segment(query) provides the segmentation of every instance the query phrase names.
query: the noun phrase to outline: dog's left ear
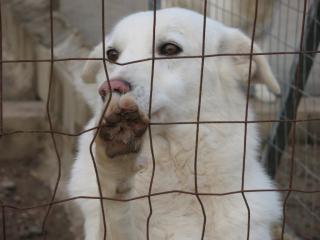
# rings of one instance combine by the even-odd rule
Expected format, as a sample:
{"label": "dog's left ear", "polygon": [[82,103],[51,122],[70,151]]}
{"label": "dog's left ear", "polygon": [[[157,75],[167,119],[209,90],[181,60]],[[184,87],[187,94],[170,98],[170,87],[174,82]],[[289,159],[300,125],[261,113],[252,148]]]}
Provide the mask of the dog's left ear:
{"label": "dog's left ear", "polygon": [[[252,41],[240,31],[236,29],[233,29],[229,32],[228,32],[225,39],[223,39],[221,46],[221,50],[225,53],[240,54],[235,56],[231,56],[233,61],[235,65],[234,66],[236,70],[237,75],[241,81],[247,83],[249,75],[249,71],[250,57],[251,43]],[[276,94],[280,94],[281,90],[279,85],[273,74],[265,56],[261,55],[253,55],[252,59],[251,76],[251,83],[262,83],[266,85],[272,92]],[[261,53],[260,48],[254,43],[253,50],[254,53]],[[240,55],[244,53],[245,55]]]}
{"label": "dog's left ear", "polygon": [[[100,68],[101,66],[102,68],[102,61],[100,60],[94,60],[88,59],[90,60],[87,60],[84,66],[81,76],[85,83],[95,83],[96,81],[96,76]],[[100,43],[92,50],[88,57],[89,58],[97,58],[102,57],[102,43]]]}

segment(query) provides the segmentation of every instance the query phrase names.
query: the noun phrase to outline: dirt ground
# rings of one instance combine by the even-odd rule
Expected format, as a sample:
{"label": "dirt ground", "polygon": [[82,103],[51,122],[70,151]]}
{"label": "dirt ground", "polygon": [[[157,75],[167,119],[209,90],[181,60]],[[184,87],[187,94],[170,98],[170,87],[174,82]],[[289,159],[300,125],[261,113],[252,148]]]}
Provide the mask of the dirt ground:
{"label": "dirt ground", "polygon": [[[36,165],[36,161],[22,159],[18,160],[2,160],[0,162],[0,200],[5,204],[21,207],[29,206],[33,206],[45,203],[49,201],[52,194],[48,187],[35,177],[32,171]],[[3,218],[1,213],[0,218],[0,223],[2,227],[0,229],[0,239],[17,240],[37,240],[44,239],[44,234],[42,231],[42,221],[48,208],[44,208],[37,208],[30,210],[23,210],[5,209],[5,236],[4,238],[3,225]],[[53,207],[48,219],[45,230],[46,239],[51,240],[72,240],[74,238],[70,231],[70,223],[67,216],[62,206],[56,206]]]}
{"label": "dirt ground", "polygon": [[[286,221],[287,225],[303,240],[320,240],[320,194],[318,193],[311,194],[292,192],[288,200],[286,207],[287,214]],[[293,180],[293,188],[297,189],[310,191],[319,190],[320,182],[320,163],[319,159],[320,151],[320,146],[318,145],[296,145]],[[288,188],[290,172],[292,148],[288,148],[285,155],[284,155],[277,170],[276,179],[279,185],[283,188]],[[283,193],[284,198],[287,193]]]}

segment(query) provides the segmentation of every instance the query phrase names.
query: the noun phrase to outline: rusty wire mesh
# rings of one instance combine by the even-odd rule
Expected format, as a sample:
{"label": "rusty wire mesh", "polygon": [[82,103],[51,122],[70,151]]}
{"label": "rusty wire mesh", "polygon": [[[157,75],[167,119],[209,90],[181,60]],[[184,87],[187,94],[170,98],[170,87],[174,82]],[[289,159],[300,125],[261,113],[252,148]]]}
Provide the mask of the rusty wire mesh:
{"label": "rusty wire mesh", "polygon": [[[186,122],[152,122],[152,118],[148,128],[152,161],[152,175],[150,181],[148,194],[127,199],[119,199],[111,198],[102,194],[98,172],[92,148],[98,131],[95,131],[94,137],[89,145],[99,191],[99,196],[79,196],[58,200],[56,198],[56,194],[59,187],[61,175],[61,161],[57,146],[56,135],[63,135],[73,137],[79,136],[87,132],[96,130],[101,127],[102,117],[97,127],[77,133],[60,132],[55,130],[52,123],[52,117],[50,113],[50,106],[52,90],[54,84],[53,73],[53,67],[55,62],[68,61],[102,61],[108,83],[109,77],[106,62],[106,48],[104,39],[105,33],[105,0],[101,0],[102,5],[101,10],[102,17],[101,22],[101,26],[103,49],[103,56],[96,58],[78,58],[74,57],[58,59],[54,57],[53,5],[53,0],[50,0],[50,48],[51,50],[49,59],[27,59],[7,60],[2,58],[2,39],[3,35],[1,25],[1,0],[0,3],[0,82],[1,86],[0,91],[0,137],[3,138],[10,135],[21,134],[49,134],[56,154],[56,158],[58,167],[58,171],[52,195],[50,201],[44,204],[31,206],[17,206],[1,203],[2,215],[2,238],[6,239],[6,209],[27,210],[38,208],[47,208],[45,216],[42,222],[42,228],[44,232],[47,227],[47,221],[53,206],[78,199],[96,199],[100,200],[103,223],[104,235],[103,239],[106,239],[108,229],[105,221],[109,214],[104,210],[104,200],[108,200],[124,202],[133,201],[139,199],[147,198],[150,209],[146,224],[147,228],[146,239],[150,239],[149,230],[150,219],[152,218],[152,197],[175,193],[191,195],[197,198],[202,210],[203,218],[203,223],[202,234],[198,237],[204,240],[206,227],[206,212],[200,196],[224,196],[234,194],[241,194],[246,205],[248,214],[247,235],[247,239],[250,239],[250,221],[251,211],[246,199],[246,193],[251,192],[266,192],[275,191],[285,193],[285,200],[283,204],[282,239],[283,238],[286,222],[288,200],[293,193],[300,193],[308,195],[320,193],[320,189],[297,188],[293,186],[293,182],[296,153],[295,145],[296,141],[296,131],[298,123],[315,122],[320,122],[319,118],[312,118],[298,119],[296,115],[290,119],[273,119],[248,121],[248,113],[250,97],[251,74],[250,73],[246,93],[247,100],[245,118],[238,121],[200,121],[200,117],[204,60],[209,57],[232,56],[250,56],[250,63],[248,72],[251,73],[252,59],[254,55],[285,56],[290,55],[299,56],[299,61],[303,61],[304,54],[315,54],[319,53],[318,49],[310,51],[306,51],[303,47],[305,29],[308,6],[310,6],[311,0],[303,0],[303,10],[299,13],[301,16],[301,28],[297,30],[300,37],[298,43],[299,49],[295,51],[295,46],[289,47],[285,50],[281,51],[272,51],[260,53],[253,53],[253,44],[255,40],[256,26],[258,12],[259,0],[255,0],[255,11],[251,39],[251,48],[249,53],[238,53],[216,54],[206,55],[205,50],[206,21],[208,1],[204,0],[203,9],[203,21],[202,54],[198,56],[168,57],[155,57],[155,37],[157,17],[156,8],[153,9],[153,20],[152,57],[123,63],[115,63],[121,65],[126,65],[146,61],[151,61],[152,65],[150,80],[151,87],[149,103],[149,117],[151,117],[153,84],[155,61],[161,61],[162,59],[193,58],[197,58],[201,59],[201,73],[199,77],[200,82],[197,117],[196,121]],[[46,62],[50,63],[50,80],[46,104],[46,108],[49,130],[44,131],[30,130],[23,129],[11,132],[5,132],[3,128],[3,92],[2,65],[8,63],[20,63],[23,62]],[[239,124],[243,124],[244,128],[244,147],[241,189],[237,191],[218,193],[213,193],[199,192],[197,182],[197,170],[198,142],[199,126],[202,124],[223,124],[221,123]],[[292,123],[291,142],[291,150],[289,160],[289,180],[286,186],[275,189],[244,189],[246,155],[247,125],[255,123],[278,123],[281,122]],[[152,126],[159,125],[175,125],[178,124],[189,124],[196,125],[196,134],[194,168],[194,181],[195,191],[193,192],[174,190],[162,192],[153,192],[152,189],[154,176],[156,165],[153,151],[152,132]],[[105,113],[111,100],[111,94],[104,110]],[[303,69],[298,68],[297,74],[302,75]],[[153,0],[153,6],[157,6],[157,0]],[[294,92],[300,91],[294,88]]]}

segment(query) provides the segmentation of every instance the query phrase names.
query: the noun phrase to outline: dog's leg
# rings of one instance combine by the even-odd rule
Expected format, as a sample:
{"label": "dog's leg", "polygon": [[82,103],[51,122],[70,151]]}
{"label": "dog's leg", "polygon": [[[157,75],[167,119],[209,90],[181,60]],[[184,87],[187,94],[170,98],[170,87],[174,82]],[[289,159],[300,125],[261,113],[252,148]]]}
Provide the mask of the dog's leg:
{"label": "dog's leg", "polygon": [[138,153],[142,144],[143,137],[148,125],[148,118],[139,109],[133,98],[129,95],[119,95],[114,93],[107,109],[103,116],[102,125],[98,131],[98,135],[95,141],[95,155],[99,171],[100,171],[105,181],[102,185],[104,194],[106,194],[110,197],[122,196],[130,191],[132,185],[133,177],[137,171],[135,169],[138,162]]}
{"label": "dog's leg", "polygon": [[[141,164],[137,155],[142,143],[143,137],[148,125],[148,118],[139,109],[133,98],[129,95],[119,95],[114,93],[106,112],[103,116],[102,127],[98,130],[98,134],[95,143],[95,156],[98,167],[103,195],[106,197],[121,199],[128,198],[132,188],[134,176]],[[105,205],[107,220],[110,226],[108,237],[110,233],[113,239],[129,240],[135,239],[135,235],[130,228],[131,224],[130,211],[130,202],[105,201]],[[91,230],[87,227],[86,234],[91,234]],[[96,209],[95,212],[100,211],[100,209]],[[89,221],[88,225],[92,224]]]}
{"label": "dog's leg", "polygon": [[93,199],[87,200],[88,199],[84,200],[79,200],[79,205],[85,217],[84,222],[85,240],[90,240],[103,239],[102,229],[102,223],[101,212],[100,201],[98,200],[91,200]]}
{"label": "dog's leg", "polygon": [[[103,239],[101,228],[101,220],[100,216],[93,216],[87,215],[85,221],[84,225],[85,233],[85,240],[92,240],[99,239]],[[98,211],[100,210],[98,209],[97,209]]]}

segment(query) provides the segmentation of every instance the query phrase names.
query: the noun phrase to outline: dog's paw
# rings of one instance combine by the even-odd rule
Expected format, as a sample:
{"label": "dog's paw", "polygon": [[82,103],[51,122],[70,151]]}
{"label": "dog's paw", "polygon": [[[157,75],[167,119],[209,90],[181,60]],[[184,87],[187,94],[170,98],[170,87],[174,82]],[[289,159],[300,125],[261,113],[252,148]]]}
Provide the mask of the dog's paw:
{"label": "dog's paw", "polygon": [[138,152],[140,148],[142,136],[143,136],[147,128],[149,121],[146,115],[140,111],[138,106],[134,100],[131,96],[125,95],[120,96],[114,93],[111,100],[108,108],[103,118],[102,125],[99,131],[98,135],[100,139],[100,143],[104,145],[106,153],[111,158],[119,155]]}

